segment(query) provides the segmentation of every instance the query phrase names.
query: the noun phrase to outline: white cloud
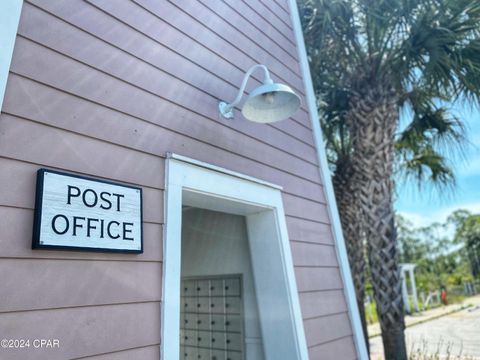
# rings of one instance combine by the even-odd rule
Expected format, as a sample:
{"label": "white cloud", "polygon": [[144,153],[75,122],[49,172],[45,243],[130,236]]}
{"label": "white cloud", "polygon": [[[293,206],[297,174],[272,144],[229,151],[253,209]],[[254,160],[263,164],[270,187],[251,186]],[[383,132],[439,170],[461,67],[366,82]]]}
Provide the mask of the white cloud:
{"label": "white cloud", "polygon": [[437,216],[441,217],[442,219],[446,219],[451,213],[457,210],[462,209],[470,211],[472,213],[480,213],[480,201],[475,202],[465,203],[461,204],[447,207],[440,209],[436,212]]}
{"label": "white cloud", "polygon": [[474,202],[460,204],[439,208],[428,215],[425,215],[420,213],[399,211],[398,213],[405,218],[411,222],[416,227],[422,227],[427,226],[435,222],[444,223],[450,214],[457,210],[462,209],[472,212],[470,213],[480,213],[480,201]]}
{"label": "white cloud", "polygon": [[424,215],[419,213],[407,212],[399,211],[397,213],[412,223],[414,227],[418,228],[420,227],[424,227],[429,225],[433,222],[431,217],[428,217]]}
{"label": "white cloud", "polygon": [[[440,208],[434,211],[428,216],[422,214],[411,212],[397,212],[402,216],[411,222],[415,228],[426,227],[430,225],[435,222],[442,224],[444,224],[449,216],[455,211],[461,209],[469,211],[473,214],[480,214],[480,202],[473,202],[471,203],[464,203],[459,205],[451,206]],[[452,239],[454,238],[455,232],[455,227],[452,225],[446,226],[448,227],[439,228],[440,234],[439,232],[438,236],[446,237]],[[447,252],[452,250],[450,247]]]}

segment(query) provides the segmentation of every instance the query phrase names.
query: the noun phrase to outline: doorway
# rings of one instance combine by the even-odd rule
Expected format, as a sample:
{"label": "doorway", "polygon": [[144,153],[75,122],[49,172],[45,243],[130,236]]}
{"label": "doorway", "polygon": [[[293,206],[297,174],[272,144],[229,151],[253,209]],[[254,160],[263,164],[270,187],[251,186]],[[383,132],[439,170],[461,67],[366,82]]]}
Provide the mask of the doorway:
{"label": "doorway", "polygon": [[182,210],[181,300],[180,340],[181,348],[180,359],[211,360],[264,360],[257,301],[254,286],[247,235],[246,220],[243,216],[186,206]]}
{"label": "doorway", "polygon": [[[308,356],[300,309],[280,187],[240,174],[171,153],[167,159],[164,258],[161,355],[164,360],[181,359],[186,347],[185,338],[181,344],[181,330],[186,331],[181,322],[185,320],[185,287],[193,286],[198,293],[204,291],[203,296],[193,295],[192,306],[205,309],[220,300],[222,312],[198,312],[193,314],[197,325],[190,336],[197,336],[188,348],[196,348],[198,358],[198,348],[206,348],[203,354],[212,360],[212,351],[219,350],[225,357],[229,352],[243,360],[272,359],[307,360]],[[211,342],[214,331],[222,340],[228,331],[219,332],[197,327],[208,317],[210,324],[214,315],[228,316],[224,294],[216,296],[205,291],[221,283],[232,281],[240,287],[237,295],[240,306],[238,314],[240,330],[236,330],[240,344],[233,348],[201,347],[197,345],[206,339]],[[236,263],[249,266],[250,272],[228,266]],[[228,254],[233,255],[228,262]],[[207,337],[199,336],[199,331]]]}

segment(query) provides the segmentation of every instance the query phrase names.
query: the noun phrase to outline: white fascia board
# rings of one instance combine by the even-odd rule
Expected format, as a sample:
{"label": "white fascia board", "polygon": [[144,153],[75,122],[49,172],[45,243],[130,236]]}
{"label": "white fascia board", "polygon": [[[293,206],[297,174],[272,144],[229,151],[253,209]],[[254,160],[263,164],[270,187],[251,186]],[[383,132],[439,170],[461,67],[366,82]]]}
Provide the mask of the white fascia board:
{"label": "white fascia board", "polygon": [[354,339],[358,356],[361,359],[368,360],[368,356],[359,312],[345,244],[339,215],[330,174],[328,166],[324,141],[320,125],[313,85],[309,67],[302,29],[296,1],[294,0],[289,0],[289,3],[292,19],[302,74],[305,87],[307,104],[312,126],[315,144],[317,149],[317,154],[320,167],[320,174],[322,178],[326,195],[328,206],[327,206],[331,221],[336,245],[337,256],[340,266],[349,313],[354,335]]}
{"label": "white fascia board", "polygon": [[167,158],[181,161],[185,163],[189,163],[197,166],[212,170],[229,175],[233,176],[266,186],[280,190],[284,190],[281,186],[259,179],[217,166],[194,159],[181,155],[174,153],[167,153]]}
{"label": "white fascia board", "polygon": [[23,2],[23,0],[2,0],[0,3],[0,109],[2,108],[7,82],[17,31]]}
{"label": "white fascia board", "polygon": [[[174,170],[170,182],[181,185],[183,189],[210,194],[227,199],[241,199],[241,202],[266,207],[274,207],[278,204],[274,201],[276,195],[280,192],[278,188],[258,182],[255,179],[243,176],[222,168],[208,166],[204,163],[200,165],[193,161],[193,159],[182,157],[183,158],[169,157],[169,167]],[[212,184],[212,171],[222,175],[222,177],[218,176],[216,178],[222,178],[226,181],[217,181]],[[175,170],[178,165],[183,171]]]}

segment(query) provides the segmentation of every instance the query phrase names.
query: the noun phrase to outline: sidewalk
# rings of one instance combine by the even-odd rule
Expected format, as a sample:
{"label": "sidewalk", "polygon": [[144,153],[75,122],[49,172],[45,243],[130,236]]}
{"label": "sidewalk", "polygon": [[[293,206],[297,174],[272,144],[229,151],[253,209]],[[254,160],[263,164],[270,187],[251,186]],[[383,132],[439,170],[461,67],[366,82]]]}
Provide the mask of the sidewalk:
{"label": "sidewalk", "polygon": [[[405,324],[407,328],[411,326],[438,318],[448,314],[456,312],[470,306],[480,306],[480,295],[475,295],[477,296],[470,297],[466,299],[461,303],[438,307],[433,309],[410,315],[405,316]],[[380,336],[381,332],[379,322],[374,324],[368,325],[368,330],[369,338]]]}

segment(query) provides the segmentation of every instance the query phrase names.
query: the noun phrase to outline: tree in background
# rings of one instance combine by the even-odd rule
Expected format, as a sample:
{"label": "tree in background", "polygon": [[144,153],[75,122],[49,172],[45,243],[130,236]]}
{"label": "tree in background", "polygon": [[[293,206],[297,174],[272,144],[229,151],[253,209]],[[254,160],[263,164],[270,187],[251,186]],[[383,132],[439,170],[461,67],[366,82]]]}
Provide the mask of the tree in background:
{"label": "tree in background", "polygon": [[465,210],[458,210],[451,215],[448,219],[449,222],[453,224],[456,228],[454,240],[456,243],[464,245],[464,252],[469,261],[472,274],[475,277],[480,277],[480,215],[474,215]]}
{"label": "tree in background", "polygon": [[[463,286],[465,282],[471,282],[473,269],[469,267],[469,251],[467,242],[459,241],[459,233],[465,234],[464,221],[469,216],[479,219],[480,215],[472,215],[464,210],[459,210],[450,215],[446,223],[434,223],[424,227],[414,227],[411,222],[399,215],[396,216],[396,221],[398,233],[399,253],[400,261],[406,263],[416,263],[415,275],[418,288],[426,292],[437,290],[443,287],[454,286]],[[454,235],[448,230],[453,225]]]}
{"label": "tree in background", "polygon": [[426,124],[456,121],[448,110],[447,104],[458,98],[478,101],[480,94],[480,0],[305,0],[305,6],[301,7],[304,18],[304,31],[320,110],[329,117],[328,113],[337,114],[346,125],[351,149],[348,168],[352,169],[349,181],[353,193],[351,205],[362,220],[360,234],[364,234],[368,245],[368,258],[386,359],[406,359],[404,320],[393,206],[394,190],[393,175],[396,162],[395,145],[401,111],[408,111],[413,119],[417,119]]}

